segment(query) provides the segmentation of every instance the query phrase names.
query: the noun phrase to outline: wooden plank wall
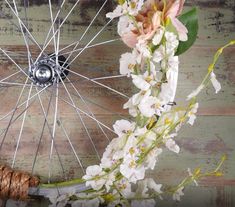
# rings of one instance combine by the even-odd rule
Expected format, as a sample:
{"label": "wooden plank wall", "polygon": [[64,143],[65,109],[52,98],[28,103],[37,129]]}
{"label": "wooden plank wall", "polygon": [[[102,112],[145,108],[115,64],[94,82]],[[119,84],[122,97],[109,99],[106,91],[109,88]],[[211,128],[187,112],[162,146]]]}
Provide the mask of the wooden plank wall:
{"label": "wooden plank wall", "polygon": [[[201,94],[199,99],[200,103],[199,115],[194,127],[187,126],[181,131],[177,141],[181,147],[181,153],[177,155],[166,151],[162,154],[157,168],[148,174],[160,182],[166,184],[175,184],[186,176],[188,167],[192,168],[201,167],[206,170],[213,169],[222,155],[226,153],[228,157],[223,169],[225,175],[221,178],[206,179],[200,182],[200,187],[191,186],[185,192],[182,202],[176,203],[169,199],[165,201],[159,201],[158,206],[183,206],[228,207],[235,207],[235,136],[235,69],[235,47],[231,47],[225,51],[215,71],[223,88],[219,94],[215,95],[214,90],[210,87]],[[185,54],[180,57],[181,64],[180,68],[179,85],[176,100],[178,104],[183,104],[187,94],[197,87],[204,75],[216,49],[235,37],[235,0],[187,0],[185,10],[193,6],[198,7],[200,26],[200,30],[196,44]],[[118,75],[118,61],[120,54],[128,50],[124,45],[119,42],[93,48],[88,50],[77,60],[72,69],[91,78],[106,75]],[[75,81],[82,79],[72,76],[68,76],[73,80],[75,85],[89,101],[89,105],[99,119],[111,127],[113,122],[118,118],[127,114],[120,107],[126,100],[97,85],[87,82]],[[20,146],[16,167],[31,170],[32,153],[29,149],[35,149],[40,133],[39,127],[42,123],[43,114],[41,113],[39,104],[35,101],[27,118],[24,133],[24,137]],[[86,133],[78,121],[74,111],[61,101],[59,105],[61,119],[68,130],[75,146],[85,165],[96,163],[95,155],[92,151],[90,142],[85,139]],[[90,0],[82,0],[79,8],[74,11],[72,16],[65,24],[61,32],[61,44],[66,45],[76,40],[85,29],[101,2]],[[25,49],[21,35],[9,20],[17,24],[16,20],[5,3],[1,0],[0,5],[0,44],[2,48],[24,53]],[[50,24],[46,2],[42,0],[38,1],[30,1],[30,8],[28,9],[29,27],[35,37],[39,42],[43,41]],[[69,146],[66,140],[61,135],[61,129],[58,125],[58,132],[56,146],[61,153],[68,177],[77,177],[81,171],[74,165],[75,159],[69,152]],[[0,152],[0,162],[11,163],[21,119],[19,119],[11,129],[6,140],[5,146]],[[1,116],[11,109],[16,101],[21,88],[17,87],[0,88],[1,99],[0,104],[0,112]],[[48,155],[51,139],[45,136],[39,155],[36,172],[46,177],[47,165]],[[127,79],[116,79],[101,82],[129,95],[135,90]],[[105,13],[111,10],[114,4],[110,1],[105,10],[85,37],[82,44],[86,44],[92,37],[106,22],[104,17]],[[107,142],[92,121],[84,117],[91,133],[94,137],[101,154]],[[0,75],[1,79],[17,70],[4,55],[0,55]],[[114,22],[93,42],[95,43],[119,37],[116,33],[116,23]],[[61,179],[61,170],[55,153],[53,160],[53,175],[55,179]],[[29,202],[28,206],[46,206],[45,201]],[[28,66],[24,58],[17,56],[16,61],[23,66]],[[65,16],[74,1],[68,1],[62,16]],[[1,131],[6,128],[9,119],[0,122]],[[21,6],[20,15],[24,14],[23,1],[17,1]],[[38,54],[38,49],[31,45],[34,56]],[[74,97],[75,102],[82,105],[81,100]],[[48,118],[52,121],[53,111]],[[24,80],[22,76],[17,79],[22,82]],[[61,94],[65,96],[65,91],[61,90]],[[108,135],[113,135],[107,131]],[[9,202],[9,206],[14,205]],[[48,52],[52,51],[51,47]]]}

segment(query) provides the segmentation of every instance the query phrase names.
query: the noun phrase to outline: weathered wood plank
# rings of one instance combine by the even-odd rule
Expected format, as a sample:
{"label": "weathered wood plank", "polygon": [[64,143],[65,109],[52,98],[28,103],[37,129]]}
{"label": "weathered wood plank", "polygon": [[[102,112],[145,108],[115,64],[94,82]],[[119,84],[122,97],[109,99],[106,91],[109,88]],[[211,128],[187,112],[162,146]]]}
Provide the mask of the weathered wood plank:
{"label": "weathered wood plank", "polygon": [[[235,118],[235,93],[234,89],[235,79],[234,69],[235,65],[235,48],[233,47],[225,51],[216,69],[216,73],[223,86],[222,92],[215,96],[211,87],[200,95],[200,104],[199,117],[194,128],[188,126],[181,132],[177,141],[181,147],[181,154],[176,156],[172,153],[166,152],[161,156],[159,164],[155,171],[149,172],[149,176],[155,177],[157,181],[164,183],[175,183],[184,177],[187,173],[187,166],[192,168],[200,166],[206,170],[213,168],[216,162],[223,153],[228,154],[228,160],[224,165],[225,176],[220,179],[206,179],[201,182],[201,187],[197,188],[193,187],[186,191],[186,196],[180,204],[170,201],[159,201],[159,206],[190,206],[227,207],[234,206],[234,188],[235,178],[234,169],[235,145],[233,139]],[[217,1],[187,0],[185,10],[193,6],[199,7],[199,13],[200,29],[197,41],[194,47],[181,57],[181,64],[176,104],[184,104],[185,96],[197,86],[205,73],[214,53],[218,47],[235,37],[235,2],[231,0]],[[107,75],[118,75],[118,61],[120,54],[129,50],[118,41],[112,44],[87,50],[76,63],[73,69],[91,78]],[[101,121],[111,127],[113,123],[119,116],[113,114],[115,112],[125,116],[128,112],[119,107],[126,101],[102,87],[80,80],[74,84],[88,99],[96,104],[88,103],[91,109]],[[31,148],[35,150],[40,134],[40,127],[43,123],[43,117],[37,100],[27,117],[27,126],[24,131],[24,135],[19,150],[16,167],[30,171],[32,162],[32,153]],[[61,117],[65,123],[75,147],[84,162],[84,166],[98,163],[89,141],[85,141],[86,134],[75,115],[74,110],[63,103],[60,103]],[[65,45],[77,40],[86,28],[98,7],[104,1],[83,0],[81,5],[75,11],[65,24],[61,32],[61,43]],[[7,19],[1,16],[0,23],[0,46],[16,52],[26,52],[23,46],[23,39],[15,27],[6,19],[12,20],[17,24],[16,20],[5,5],[4,1],[0,0],[1,11],[7,15]],[[38,41],[42,44],[49,26],[49,12],[44,0],[30,2],[30,8],[28,12],[30,30]],[[80,176],[81,172],[73,155],[69,153],[69,146],[60,129],[56,143],[58,151],[62,152],[62,161],[65,166],[67,175],[71,178]],[[20,127],[21,119],[19,119],[11,129],[6,141],[4,150],[0,152],[1,162],[11,163],[14,149]],[[1,116],[11,109],[16,100],[21,87],[0,88],[0,96],[4,97],[0,102],[0,112]],[[42,175],[45,181],[47,176],[50,137],[45,136],[40,149],[38,163],[35,173]],[[135,91],[130,81],[126,79],[114,79],[116,80],[99,81],[129,95]],[[106,22],[105,13],[112,10],[113,2],[107,6],[81,44],[85,45]],[[103,151],[107,143],[102,134],[93,121],[86,119],[91,133],[95,138],[99,152]],[[1,54],[0,59],[0,78],[10,75],[16,68]],[[99,42],[118,37],[116,30],[116,22],[113,22],[94,42]],[[57,180],[61,179],[62,172],[54,150],[53,163],[53,178]],[[62,13],[63,18],[74,2],[70,1]],[[81,101],[72,94],[75,101],[82,109],[86,110]],[[6,128],[9,118],[0,123],[0,130]],[[28,63],[23,59],[18,57],[18,63],[26,67]],[[46,204],[40,204],[38,200],[36,203],[29,203],[28,206],[46,206]],[[37,48],[31,47],[35,57],[38,52]],[[20,9],[20,16],[24,17],[24,9]],[[51,125],[53,119],[52,110],[49,119]],[[24,81],[23,76],[17,78],[20,82]],[[60,93],[66,98],[65,90]],[[16,2],[22,6],[23,1]],[[72,77],[73,81],[79,79]],[[48,52],[52,51],[51,47]],[[99,106],[107,108],[103,109]]]}

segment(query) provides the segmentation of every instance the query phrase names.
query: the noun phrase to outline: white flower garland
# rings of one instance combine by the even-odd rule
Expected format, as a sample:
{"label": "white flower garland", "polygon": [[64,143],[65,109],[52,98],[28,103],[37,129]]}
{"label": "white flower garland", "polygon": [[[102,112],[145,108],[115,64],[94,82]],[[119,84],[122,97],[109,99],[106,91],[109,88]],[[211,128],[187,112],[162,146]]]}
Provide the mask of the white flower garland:
{"label": "white flower garland", "polygon": [[[165,1],[151,0],[119,0],[119,4],[113,12],[107,14],[107,18],[119,18],[118,27],[118,32],[122,39],[128,46],[132,48],[132,52],[122,54],[120,60],[120,74],[125,75],[130,78],[139,92],[133,95],[123,107],[129,110],[129,114],[137,121],[117,120],[113,126],[114,130],[117,135],[106,148],[99,165],[89,166],[86,170],[86,174],[83,178],[87,186],[93,189],[83,193],[71,193],[56,198],[52,196],[51,200],[54,206],[70,203],[73,206],[99,206],[102,202],[111,207],[120,204],[124,206],[155,206],[157,197],[161,198],[163,193],[161,184],[156,184],[154,180],[146,177],[145,174],[147,170],[153,170],[164,147],[175,153],[180,153],[180,148],[174,140],[181,127],[184,123],[194,124],[198,107],[199,106],[195,98],[211,79],[211,81],[217,93],[221,88],[213,72],[213,68],[219,56],[224,48],[234,43],[234,41],[220,49],[213,63],[210,67],[207,75],[200,86],[188,96],[189,104],[186,108],[173,107],[177,85],[179,64],[179,59],[175,54],[180,41],[187,41],[187,29],[176,17],[181,13],[184,1],[180,0]],[[183,193],[184,185],[193,180],[196,184],[196,179],[203,175],[199,169],[193,173],[189,169],[189,177],[176,187],[169,191],[173,196],[173,200],[179,200]],[[71,195],[76,196],[76,201],[71,201]],[[210,174],[218,174],[218,168]],[[136,190],[133,190],[134,185]]]}

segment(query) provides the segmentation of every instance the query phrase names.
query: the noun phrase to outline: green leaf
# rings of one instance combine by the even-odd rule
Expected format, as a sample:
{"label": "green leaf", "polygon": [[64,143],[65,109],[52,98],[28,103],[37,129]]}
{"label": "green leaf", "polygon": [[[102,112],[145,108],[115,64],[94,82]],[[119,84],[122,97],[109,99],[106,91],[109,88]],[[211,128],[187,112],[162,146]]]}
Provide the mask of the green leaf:
{"label": "green leaf", "polygon": [[194,8],[193,9],[183,14],[179,17],[179,20],[185,25],[188,30],[188,40],[184,42],[180,41],[176,54],[177,55],[179,55],[183,53],[189,49],[194,43],[196,40],[198,32],[198,23],[197,10],[198,9]]}

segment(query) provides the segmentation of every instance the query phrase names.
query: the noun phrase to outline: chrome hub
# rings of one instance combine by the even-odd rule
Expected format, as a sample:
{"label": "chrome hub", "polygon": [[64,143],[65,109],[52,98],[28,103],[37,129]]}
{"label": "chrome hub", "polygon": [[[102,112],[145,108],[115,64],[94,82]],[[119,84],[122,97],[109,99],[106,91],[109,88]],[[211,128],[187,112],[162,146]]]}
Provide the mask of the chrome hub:
{"label": "chrome hub", "polygon": [[53,83],[57,82],[61,82],[61,79],[64,80],[68,74],[70,72],[69,71],[65,69],[69,69],[68,62],[67,64],[66,59],[64,56],[60,56],[58,57],[59,65],[57,65],[55,60],[55,56],[49,55],[47,56],[49,57],[44,57],[38,60],[38,62],[33,65],[29,71],[29,75],[33,82],[37,85],[43,87],[53,85]]}

